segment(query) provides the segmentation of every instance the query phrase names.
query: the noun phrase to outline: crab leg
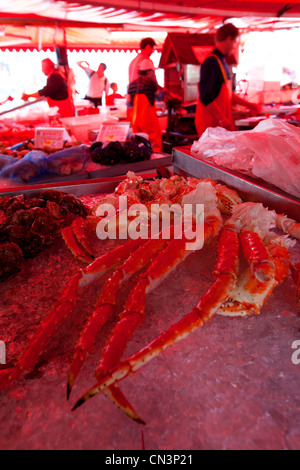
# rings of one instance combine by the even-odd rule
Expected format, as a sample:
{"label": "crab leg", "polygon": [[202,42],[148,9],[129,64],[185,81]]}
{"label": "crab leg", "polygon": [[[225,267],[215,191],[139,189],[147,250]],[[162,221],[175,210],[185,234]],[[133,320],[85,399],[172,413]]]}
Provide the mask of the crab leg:
{"label": "crab leg", "polygon": [[119,288],[122,283],[130,278],[134,274],[146,266],[157,253],[164,249],[168,241],[161,238],[155,238],[147,241],[131,254],[127,260],[123,264],[119,265],[110,278],[106,282],[101,292],[93,313],[82,332],[76,347],[73,361],[70,367],[68,376],[67,397],[69,398],[70,393],[87,355],[90,352],[98,334],[103,326],[114,313],[117,301]]}
{"label": "crab leg", "polygon": [[146,295],[154,284],[156,285],[176,266],[182,261],[186,254],[184,248],[186,241],[184,239],[171,241],[167,247],[154,261],[149,268],[146,273],[141,275],[140,279],[130,293],[125,305],[123,311],[120,315],[120,319],[112,332],[104,349],[96,370],[95,375],[98,380],[110,370],[114,365],[118,363],[130,338],[143,321],[145,314],[145,309]]}
{"label": "crab leg", "polygon": [[268,251],[259,235],[255,232],[242,232],[239,236],[243,252],[250,266],[253,273],[257,279],[262,282],[265,282],[272,279],[274,276],[274,265],[272,261]]}
{"label": "crab leg", "polygon": [[85,251],[85,249],[79,244],[77,239],[74,234],[73,230],[71,226],[64,228],[61,233],[64,240],[67,246],[76,258],[85,263],[91,263],[93,259],[91,255]]}
{"label": "crab leg", "polygon": [[134,409],[118,386],[117,384],[112,385],[106,389],[104,393],[116,404],[126,415],[135,421],[141,424],[146,424],[139,416]]}
{"label": "crab leg", "polygon": [[[72,388],[88,353],[89,353],[100,330],[109,317],[114,313],[119,287],[122,282],[144,267],[155,255],[165,247],[168,242],[167,239],[160,238],[161,232],[157,238],[151,239],[139,248],[127,259],[123,265],[120,265],[110,278],[106,282],[98,300],[93,314],[82,333],[81,337],[76,347],[74,358],[69,371],[67,389],[67,398],[69,398]],[[144,423],[135,411],[119,388],[115,384],[106,390],[106,393],[122,411],[137,422]]]}
{"label": "crab leg", "polygon": [[[155,283],[161,278],[168,273],[171,268],[171,258],[174,258],[174,267],[183,259],[182,240],[173,240],[170,244],[152,264],[146,273],[142,275],[139,281],[130,294],[123,311],[120,315],[120,319],[113,331],[103,351],[102,356],[95,371],[95,375],[98,381],[106,375],[108,370],[119,362],[128,342],[130,338],[143,321],[145,314],[145,310],[146,294],[150,288],[151,280]],[[143,423],[143,422],[133,409],[115,383],[105,390],[105,392],[123,412],[136,421]],[[167,259],[169,264],[162,270],[162,266]],[[127,401],[125,408],[123,404],[124,398]],[[155,279],[150,279],[152,275]]]}
{"label": "crab leg", "polygon": [[87,253],[94,257],[93,250],[91,249],[89,241],[86,235],[86,231],[92,232],[96,232],[96,227],[99,222],[100,218],[95,216],[89,216],[84,219],[82,218],[76,218],[73,222],[71,226],[74,234],[78,242],[83,248]]}
{"label": "crab leg", "polygon": [[86,263],[90,263],[95,257],[85,234],[85,230],[91,231],[95,231],[100,218],[93,216],[88,216],[87,218],[77,217],[69,227],[65,227],[62,231],[62,236],[67,246],[76,258]]}
{"label": "crab leg", "polygon": [[[115,365],[119,360],[131,335],[143,320],[145,305],[146,288],[150,282],[149,276],[153,275],[156,281],[164,276],[171,268],[170,264],[173,258],[174,267],[182,260],[185,249],[186,239],[172,240],[170,249],[162,251],[170,241],[162,238],[155,238],[148,241],[143,245],[120,266],[107,281],[101,293],[94,312],[85,328],[77,345],[73,362],[69,371],[67,390],[67,397],[69,398],[70,393],[88,352],[90,351],[99,332],[103,325],[114,312],[117,299],[118,290],[121,283],[146,265],[157,253],[162,252],[164,256],[159,255],[159,263],[152,263],[146,274],[142,275],[141,279],[133,290],[119,322],[115,328],[106,346],[104,356]],[[138,422],[142,421],[116,385],[108,388],[109,397],[130,417]],[[213,227],[207,232],[211,237]],[[212,226],[218,227],[216,221]],[[160,268],[165,264],[165,269]],[[172,238],[174,227],[172,227]]]}
{"label": "crab leg", "polygon": [[[89,399],[108,387],[123,379],[127,376],[134,373],[147,362],[158,355],[160,352],[184,338],[189,334],[205,324],[206,321],[210,320],[217,311],[222,303],[226,300],[237,279],[239,248],[238,236],[235,232],[226,229],[222,232],[219,243],[217,264],[214,273],[216,279],[213,285],[191,312],[144,348],[141,351],[126,359],[110,370],[106,370],[106,376],[102,377],[94,387],[93,387],[74,405],[73,411]],[[110,367],[107,362],[106,367]]]}
{"label": "crab leg", "polygon": [[[187,241],[183,234],[182,238],[172,240],[166,247],[154,260],[145,273],[141,275],[140,279],[130,293],[124,307],[119,320],[107,342],[102,354],[96,370],[95,375],[98,380],[107,374],[109,370],[119,362],[130,338],[143,321],[145,316],[145,311],[146,295],[162,281],[180,263],[192,252],[187,247]],[[218,219],[211,220],[204,225],[204,242],[207,243],[213,239],[220,230],[220,224]]]}
{"label": "crab leg", "polygon": [[[97,379],[101,376],[106,375],[106,371],[118,363],[131,336],[144,319],[146,294],[152,288],[166,276],[180,262],[190,253],[189,246],[184,236],[179,239],[173,239],[163,252],[161,247],[158,251],[162,251],[150,266],[146,273],[141,276],[140,280],[130,294],[123,311],[120,316],[120,320],[113,331],[104,350],[96,372]],[[204,227],[204,239],[207,243],[216,237],[220,230],[222,224],[222,220],[218,211],[213,210],[215,206],[211,206],[210,212]],[[70,391],[74,383],[74,378],[78,373],[84,359],[86,354],[82,349],[89,347],[86,344],[81,350],[81,359],[79,349],[76,362],[69,378],[69,383],[68,390]],[[101,309],[107,311],[108,305],[115,304],[116,298],[107,301],[105,298],[100,298]],[[92,342],[94,342],[94,336],[99,330],[91,329],[93,336]],[[195,250],[200,245],[194,244]],[[171,231],[175,230],[174,226]],[[172,238],[176,235],[172,234]]]}
{"label": "crab leg", "polygon": [[[95,373],[98,380],[120,360],[130,338],[135,331],[143,321],[145,313],[146,294],[155,287],[189,254],[194,250],[199,248],[199,244],[195,243],[191,251],[184,232],[181,231],[182,237],[171,240],[164,250],[156,257],[146,272],[140,278],[140,279],[129,295],[123,311],[120,315],[120,319],[107,342]],[[219,213],[215,208],[215,198],[213,202],[206,216],[202,243],[210,243],[219,234],[222,224],[222,220]],[[205,198],[214,198],[214,194],[209,185],[205,184],[206,188]]]}
{"label": "crab leg", "polygon": [[131,240],[98,258],[88,266],[80,271],[69,281],[62,294],[51,311],[41,324],[18,361],[12,369],[7,369],[0,372],[0,389],[8,385],[15,379],[22,375],[24,371],[32,371],[40,355],[54,332],[62,322],[74,309],[78,295],[79,288],[94,281],[99,278],[104,274],[113,266],[118,264],[128,257],[130,253],[136,249],[144,240],[138,239],[136,240]]}
{"label": "crab leg", "polygon": [[[77,217],[70,226],[62,230],[62,236],[67,246],[76,258],[84,262],[90,263],[93,258],[94,260],[94,255],[85,231],[97,233],[97,225],[103,220],[103,216],[94,215],[90,215],[85,218],[81,217]],[[125,223],[132,218],[127,216],[127,206],[124,201],[124,209],[115,213],[108,218],[109,223],[114,226],[115,230],[124,231],[126,227],[122,227],[122,223]],[[103,208],[101,213],[106,212],[106,204],[98,206]],[[109,200],[106,200],[110,207],[114,207],[109,202]]]}
{"label": "crab leg", "polygon": [[29,344],[14,367],[0,372],[0,389],[7,386],[15,379],[22,375],[25,370],[30,371],[32,370],[37,362],[39,357],[42,352],[45,345],[61,322],[71,313],[74,308],[76,301],[81,273],[77,273],[71,280],[63,292],[59,300],[55,305],[51,312],[42,323],[34,335]]}
{"label": "crab leg", "polygon": [[284,232],[289,234],[290,235],[295,238],[300,239],[300,223],[290,218],[283,214],[280,214],[276,216],[276,226]]}
{"label": "crab leg", "polygon": [[254,274],[259,281],[264,282],[274,278],[274,265],[268,251],[265,246],[264,241],[270,237],[274,237],[273,233],[269,231],[275,224],[275,213],[265,208],[262,204],[249,202],[233,206],[231,218],[225,222],[224,226],[236,231],[239,235],[243,252]]}
{"label": "crab leg", "polygon": [[264,305],[276,286],[281,283],[286,276],[288,271],[289,259],[289,253],[287,248],[272,242],[267,247],[269,253],[275,268],[274,277],[264,282],[258,280],[249,267],[241,276],[240,276],[235,287],[230,294],[227,300],[220,308],[218,314],[231,317],[240,316],[244,316],[252,314],[259,314],[262,307]]}

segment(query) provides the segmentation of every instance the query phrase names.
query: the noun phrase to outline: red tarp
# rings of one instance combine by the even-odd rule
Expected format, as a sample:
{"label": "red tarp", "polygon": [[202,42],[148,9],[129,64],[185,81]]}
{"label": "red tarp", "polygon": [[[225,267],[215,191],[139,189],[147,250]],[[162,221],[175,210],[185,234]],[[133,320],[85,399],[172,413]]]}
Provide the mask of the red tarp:
{"label": "red tarp", "polygon": [[[97,1],[93,0],[74,3],[69,1],[31,0],[0,0],[0,49],[12,47],[46,49],[55,43],[62,44],[65,39],[69,49],[118,48],[128,48],[137,49],[141,38],[125,36],[126,31],[138,31],[143,32],[145,37],[155,31],[163,34],[157,37],[158,47],[162,46],[167,32],[176,32],[203,33],[210,32],[227,18],[242,17],[242,22],[238,25],[242,30],[261,29],[271,29],[300,25],[300,4],[293,0],[288,3],[281,0],[265,0],[259,1],[230,0],[226,1],[202,0],[200,8],[198,0],[186,0],[181,4],[176,4],[171,0],[161,0],[157,2],[133,0],[123,0],[120,7],[120,1],[112,0]],[[65,32],[65,38],[58,40],[57,30],[63,28]]]}

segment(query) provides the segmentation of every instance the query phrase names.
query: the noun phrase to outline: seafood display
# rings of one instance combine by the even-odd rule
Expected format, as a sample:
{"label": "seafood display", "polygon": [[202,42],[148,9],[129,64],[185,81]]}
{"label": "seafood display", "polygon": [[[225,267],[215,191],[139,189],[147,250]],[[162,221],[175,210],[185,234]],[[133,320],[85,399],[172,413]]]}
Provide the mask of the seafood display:
{"label": "seafood display", "polygon": [[[67,280],[56,298],[56,302],[29,341],[28,345],[13,366],[0,372],[0,389],[10,386],[26,372],[32,372],[55,332],[72,313],[88,286],[96,284],[100,278],[104,280],[90,315],[85,321],[74,350],[67,379],[67,398],[70,399],[71,393],[88,356],[92,353],[97,337],[108,322],[112,321],[120,304],[120,292],[133,277],[136,283],[127,293],[118,318],[103,348],[95,372],[95,384],[79,398],[72,409],[76,409],[103,390],[130,418],[140,423],[144,423],[119,387],[119,382],[132,375],[152,359],[207,323],[216,315],[235,317],[257,315],[276,289],[291,272],[295,283],[295,295],[299,295],[299,264],[291,262],[290,255],[300,236],[299,223],[269,210],[259,203],[243,202],[235,191],[208,179],[202,180],[177,176],[147,180],[130,172],[126,179],[117,186],[114,193],[102,197],[88,214],[75,209],[76,219],[62,230],[62,237],[78,263],[87,264]],[[137,352],[124,359],[124,354],[132,337],[145,320],[147,313],[146,296],[152,292],[186,260],[202,250],[204,246],[211,246],[216,253],[216,258],[211,285],[198,301],[192,310]],[[97,230],[97,237],[104,226],[118,235],[108,251],[99,255],[91,241]],[[133,226],[140,235],[133,238],[120,236],[126,227],[127,234]],[[187,219],[179,217],[187,205],[192,206],[192,211]],[[7,211],[12,203],[17,204],[17,199],[6,206],[3,201],[2,207]],[[197,204],[204,209],[200,214],[195,211]],[[122,204],[124,195],[127,203],[126,210]],[[166,219],[170,222],[166,227],[161,222]],[[142,236],[145,232],[142,227],[148,230],[148,236]],[[200,226],[202,230],[199,237],[197,230]],[[9,254],[9,245],[3,248]],[[109,207],[113,211],[107,216]]]}
{"label": "seafood display", "polygon": [[21,194],[17,196],[7,197],[0,198],[0,210],[4,213],[6,217],[4,221],[0,226],[0,281],[4,280],[21,269],[23,259],[34,257],[53,242],[61,229],[67,222],[71,223],[70,215],[86,217],[88,212],[79,199],[71,195],[52,190],[43,190],[37,198],[32,198]]}
{"label": "seafood display", "polygon": [[26,126],[22,124],[16,124],[12,125],[7,125],[1,126],[0,131],[0,142],[1,154],[5,148],[9,146],[13,146],[23,140],[29,140],[34,138],[35,132],[33,126]]}
{"label": "seafood display", "polygon": [[131,163],[150,159],[153,153],[152,143],[147,139],[138,135],[132,135],[123,143],[119,141],[111,142],[105,145],[101,142],[94,142],[90,148],[90,155],[93,162],[105,165],[114,165],[123,162]]}

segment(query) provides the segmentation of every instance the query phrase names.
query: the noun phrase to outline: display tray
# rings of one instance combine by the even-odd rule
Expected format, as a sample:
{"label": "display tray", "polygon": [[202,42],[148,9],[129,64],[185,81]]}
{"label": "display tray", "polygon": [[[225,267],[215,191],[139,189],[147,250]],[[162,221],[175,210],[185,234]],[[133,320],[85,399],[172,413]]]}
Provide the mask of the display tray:
{"label": "display tray", "polygon": [[154,153],[149,160],[144,160],[139,162],[129,163],[121,163],[114,165],[109,166],[107,165],[94,165],[100,168],[93,171],[88,171],[88,177],[91,178],[109,177],[112,176],[125,175],[129,171],[137,172],[149,170],[153,170],[159,166],[167,166],[172,165],[172,155],[163,153]]}
{"label": "display tray", "polygon": [[[2,450],[104,450],[108,452],[122,450],[234,450],[245,449],[268,450],[297,450],[300,442],[299,356],[300,324],[292,279],[289,275],[281,285],[276,288],[259,315],[238,319],[216,316],[207,324],[145,365],[141,370],[120,383],[121,389],[146,424],[142,425],[130,420],[102,393],[72,412],[71,408],[87,389],[95,383],[94,371],[106,339],[117,318],[111,318],[98,337],[73,389],[70,399],[66,401],[66,386],[68,370],[73,356],[75,344],[86,320],[90,316],[106,277],[80,291],[78,302],[72,314],[62,323],[45,348],[34,371],[26,374],[7,388],[0,391],[0,446]],[[6,365],[0,365],[0,370],[13,365],[40,323],[45,318],[69,279],[84,265],[73,257],[62,240],[58,239],[55,244],[25,263],[20,273],[0,285],[0,340],[6,344]],[[124,357],[134,353],[176,321],[191,311],[212,283],[217,247],[214,243],[190,255],[154,290],[147,295],[145,318],[127,346]],[[90,202],[93,195],[111,192],[121,179],[108,178],[94,181],[52,185],[52,189],[56,189],[77,195]],[[122,287],[116,313],[121,313],[124,300],[137,280],[135,276]],[[99,254],[112,249],[112,241],[98,242],[93,247]],[[292,251],[292,259],[300,261],[299,241]],[[32,187],[15,191],[35,195],[40,188]]]}
{"label": "display tray", "polygon": [[[265,114],[272,115],[287,114],[296,113],[299,109],[299,105],[290,105],[292,106],[284,105],[277,105],[273,106],[263,105],[262,108],[261,112]],[[297,92],[295,89],[295,94],[297,94]]]}
{"label": "display tray", "polygon": [[173,160],[174,172],[183,175],[190,176],[194,176],[198,178],[211,178],[220,182],[233,189],[237,190],[241,197],[244,201],[261,202],[268,208],[275,211],[279,214],[283,213],[300,222],[300,199],[288,194],[272,185],[266,182],[246,176],[239,172],[227,169],[207,162],[192,155],[190,150],[190,146],[173,148]]}
{"label": "display tray", "polygon": [[[79,197],[80,196],[88,194],[100,194],[113,192],[115,187],[127,176],[126,175],[122,176],[105,178],[96,178],[92,181],[88,180],[76,180],[65,182],[61,182],[31,185],[23,186],[19,186],[15,188],[0,188],[0,196],[12,196],[20,194],[24,194],[28,196],[33,196],[45,189],[51,189],[68,193]],[[148,174],[144,176],[149,178],[153,176],[153,174]]]}
{"label": "display tray", "polygon": [[234,121],[234,124],[239,127],[254,127],[260,122],[263,120],[267,119],[266,117],[262,116],[256,116],[254,117],[250,117],[246,118],[238,119]]}
{"label": "display tray", "polygon": [[[34,181],[28,183],[29,186],[44,184],[48,183],[53,184],[82,180],[103,178],[126,175],[127,171],[132,171],[136,173],[143,172],[150,170],[154,170],[160,166],[168,166],[172,165],[172,158],[171,154],[161,153],[154,153],[149,160],[144,160],[139,162],[127,163],[121,163],[114,165],[101,165],[92,162],[83,173],[63,176],[63,175],[46,174],[41,176]],[[22,183],[18,182],[14,185],[18,189]],[[9,179],[10,186],[13,186],[14,182]],[[2,190],[0,180],[0,191]],[[27,182],[22,184],[26,186]]]}

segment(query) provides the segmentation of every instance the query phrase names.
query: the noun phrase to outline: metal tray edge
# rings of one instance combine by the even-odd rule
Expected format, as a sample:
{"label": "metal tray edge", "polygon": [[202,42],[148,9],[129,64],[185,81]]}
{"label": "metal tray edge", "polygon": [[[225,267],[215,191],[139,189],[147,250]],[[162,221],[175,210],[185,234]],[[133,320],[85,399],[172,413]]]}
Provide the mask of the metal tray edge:
{"label": "metal tray edge", "polygon": [[193,176],[199,178],[211,178],[220,182],[237,191],[244,201],[260,202],[266,207],[279,213],[283,213],[292,218],[300,222],[300,200],[268,184],[264,185],[246,176],[217,166],[206,162],[193,156],[190,151],[190,147],[179,147],[173,149],[173,162],[174,172],[186,176]]}

